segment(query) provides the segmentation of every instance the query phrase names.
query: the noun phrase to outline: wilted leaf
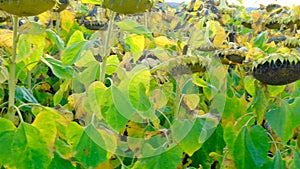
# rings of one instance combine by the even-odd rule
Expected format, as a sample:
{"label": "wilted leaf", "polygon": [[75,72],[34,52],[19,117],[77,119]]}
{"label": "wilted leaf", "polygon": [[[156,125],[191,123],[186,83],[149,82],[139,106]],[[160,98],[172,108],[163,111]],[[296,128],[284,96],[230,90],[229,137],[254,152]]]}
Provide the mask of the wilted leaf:
{"label": "wilted leaf", "polygon": [[7,29],[0,29],[0,47],[3,47],[10,51],[11,51],[12,46],[13,42],[13,32],[11,30]]}
{"label": "wilted leaf", "polygon": [[160,109],[166,105],[168,101],[168,99],[166,95],[164,94],[163,90],[158,89],[154,89],[156,90],[152,91],[149,97],[150,97],[151,102],[153,105],[155,109]]}
{"label": "wilted leaf", "polygon": [[43,26],[36,22],[26,22],[26,23],[20,26],[19,29],[19,33],[22,34],[27,34],[38,35],[43,33],[44,31],[45,33],[45,28]]}

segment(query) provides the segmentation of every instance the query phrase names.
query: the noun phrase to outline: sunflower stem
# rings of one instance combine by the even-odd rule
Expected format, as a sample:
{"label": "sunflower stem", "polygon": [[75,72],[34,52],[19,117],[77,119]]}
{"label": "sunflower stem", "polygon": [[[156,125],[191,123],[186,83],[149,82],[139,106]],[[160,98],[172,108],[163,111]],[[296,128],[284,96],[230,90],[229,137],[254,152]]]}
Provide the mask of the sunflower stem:
{"label": "sunflower stem", "polygon": [[113,28],[113,26],[115,15],[116,13],[112,11],[112,13],[109,21],[107,33],[105,39],[104,46],[103,57],[101,66],[100,75],[100,81],[103,82],[105,81],[106,68],[107,64],[107,58],[109,57],[110,45],[110,39],[112,38],[111,36]]}
{"label": "sunflower stem", "polygon": [[7,116],[12,122],[14,119],[14,113],[15,99],[16,81],[16,58],[17,52],[18,34],[18,24],[19,19],[18,16],[14,15],[13,18],[13,40],[12,51],[12,55],[10,59],[10,63],[9,68],[10,72],[9,73],[8,85],[9,91],[9,104],[8,106],[9,108]]}

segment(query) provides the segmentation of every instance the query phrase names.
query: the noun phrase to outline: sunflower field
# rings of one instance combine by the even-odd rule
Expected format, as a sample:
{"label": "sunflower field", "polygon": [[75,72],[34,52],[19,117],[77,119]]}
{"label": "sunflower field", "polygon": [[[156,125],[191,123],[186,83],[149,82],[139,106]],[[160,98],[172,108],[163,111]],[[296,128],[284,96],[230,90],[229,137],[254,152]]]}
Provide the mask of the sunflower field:
{"label": "sunflower field", "polygon": [[258,8],[249,8],[244,6],[229,4],[224,0],[193,0],[189,3],[167,3],[162,0],[0,0],[0,169],[181,169],[300,169],[300,6],[281,6],[277,4],[262,5]]}

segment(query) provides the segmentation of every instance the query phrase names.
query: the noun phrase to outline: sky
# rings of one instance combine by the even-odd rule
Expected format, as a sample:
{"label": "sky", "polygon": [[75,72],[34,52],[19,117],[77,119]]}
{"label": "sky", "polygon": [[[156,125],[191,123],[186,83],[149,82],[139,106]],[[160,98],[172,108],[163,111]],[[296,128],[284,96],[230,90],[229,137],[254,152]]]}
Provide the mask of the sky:
{"label": "sky", "polygon": [[[243,0],[243,4],[244,6],[253,7],[259,7],[259,4],[263,4],[266,5],[271,3],[275,3],[286,6],[292,6],[290,5],[295,4],[300,5],[300,0]],[[188,2],[191,0],[165,0],[165,2]],[[241,4],[237,1],[239,0],[228,0],[229,3]]]}

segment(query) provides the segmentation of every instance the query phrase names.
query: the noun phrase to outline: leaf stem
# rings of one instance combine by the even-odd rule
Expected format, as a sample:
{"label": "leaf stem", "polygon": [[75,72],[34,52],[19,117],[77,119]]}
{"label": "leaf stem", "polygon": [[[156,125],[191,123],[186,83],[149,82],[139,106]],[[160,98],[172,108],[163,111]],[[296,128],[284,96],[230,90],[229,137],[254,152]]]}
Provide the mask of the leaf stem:
{"label": "leaf stem", "polygon": [[19,108],[14,105],[13,104],[13,108],[15,108],[17,112],[20,119],[20,122],[24,122],[22,115],[22,114],[19,109]]}
{"label": "leaf stem", "polygon": [[17,51],[18,33],[18,24],[19,19],[18,16],[14,15],[13,16],[13,42],[12,51],[12,55],[10,59],[10,66],[9,64],[10,72],[8,81],[9,95],[9,103],[8,108],[9,106],[8,116],[8,120],[9,118],[12,122],[14,118],[14,113],[13,109],[12,109],[15,104],[15,98],[16,80],[16,75],[15,77],[16,71],[16,57]]}
{"label": "leaf stem", "polygon": [[56,21],[55,25],[56,23],[55,28],[57,35],[61,34],[60,33],[60,19],[61,21],[60,17],[60,13],[58,12],[54,12],[56,17]]}
{"label": "leaf stem", "polygon": [[104,51],[102,52],[103,54],[103,58],[101,66],[100,75],[100,81],[103,82],[104,82],[105,79],[107,59],[109,56],[110,43],[111,35],[113,28],[113,24],[116,13],[112,11],[108,26],[107,34],[106,35],[104,45]]}
{"label": "leaf stem", "polygon": [[181,82],[182,78],[178,76],[179,77],[174,78],[176,79],[176,93],[174,105],[174,116],[178,118],[179,116],[179,110],[181,102],[181,95],[182,87]]}

